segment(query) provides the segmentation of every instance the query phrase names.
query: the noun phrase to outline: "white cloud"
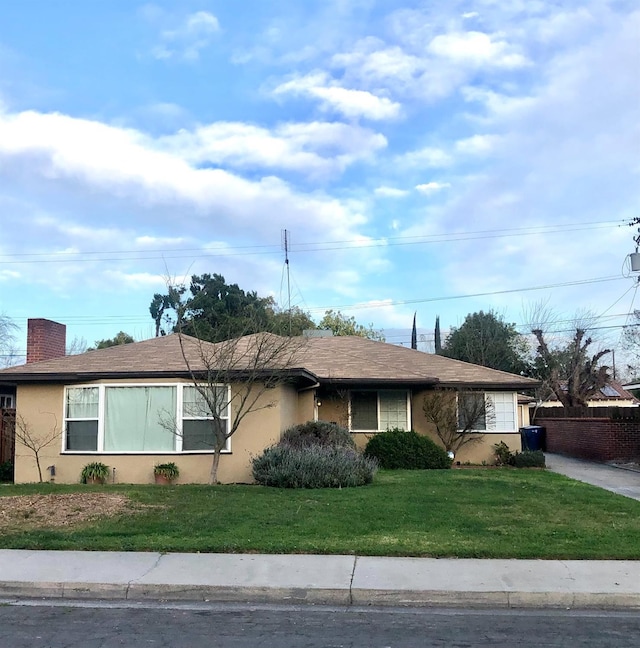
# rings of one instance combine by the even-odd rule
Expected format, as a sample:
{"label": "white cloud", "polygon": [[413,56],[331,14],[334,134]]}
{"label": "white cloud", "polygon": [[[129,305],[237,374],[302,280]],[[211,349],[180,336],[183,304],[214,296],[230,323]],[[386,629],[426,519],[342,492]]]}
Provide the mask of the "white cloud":
{"label": "white cloud", "polygon": [[439,57],[451,60],[457,63],[478,66],[487,65],[508,68],[516,68],[525,66],[529,63],[524,56],[514,51],[512,47],[504,40],[493,40],[490,35],[481,32],[470,31],[437,35],[428,45],[428,51]]}
{"label": "white cloud", "polygon": [[166,247],[170,246],[174,247],[179,246],[185,243],[186,239],[182,237],[161,237],[155,236],[144,235],[140,236],[136,236],[134,240],[135,244],[143,248],[156,248],[160,246]]}
{"label": "white cloud", "polygon": [[436,168],[447,167],[453,163],[453,159],[451,155],[442,149],[434,147],[424,147],[401,155],[396,158],[396,162],[401,165],[416,168]]}
{"label": "white cloud", "polygon": [[326,111],[335,111],[349,118],[356,118],[361,117],[376,121],[396,118],[400,115],[401,105],[385,97],[381,97],[367,91],[340,87],[336,82],[329,79],[328,75],[322,72],[316,72],[305,76],[296,78],[278,85],[273,92],[274,96],[287,95],[309,96],[320,100],[322,109]]}
{"label": "white cloud", "polygon": [[499,144],[501,137],[497,135],[489,134],[482,135],[475,135],[464,139],[458,140],[455,144],[455,150],[460,153],[472,155],[486,155],[492,152]]}
{"label": "white cloud", "polygon": [[510,118],[520,114],[525,114],[535,103],[535,98],[526,96],[513,96],[478,87],[467,86],[462,89],[462,94],[466,102],[477,102],[483,105],[491,118]]}
{"label": "white cloud", "polygon": [[256,181],[248,180],[222,169],[197,169],[175,154],[159,149],[156,141],[138,131],[110,126],[98,122],[56,114],[46,114],[27,111],[20,113],[0,114],[0,159],[28,166],[30,174],[59,183],[75,183],[144,205],[155,206],[188,206],[194,216],[190,219],[181,219],[180,227],[198,230],[203,220],[217,224],[222,233],[250,223],[258,230],[273,229],[263,214],[278,214],[280,223],[297,224],[306,231],[331,232],[343,237],[354,226],[365,221],[364,216],[339,201],[318,193],[312,195],[298,194],[278,178],[266,177]]}
{"label": "white cloud", "polygon": [[164,277],[160,275],[141,272],[128,273],[116,270],[106,270],[104,273],[104,278],[111,281],[118,286],[125,286],[133,290],[143,288],[156,289],[161,290],[166,288],[166,281]]}
{"label": "white cloud", "polygon": [[381,186],[374,189],[374,194],[377,196],[392,198],[401,198],[408,195],[409,191],[392,187],[386,186]]}
{"label": "white cloud", "polygon": [[442,183],[434,181],[426,183],[420,184],[415,187],[419,192],[428,195],[430,195],[442,190],[451,187],[450,183]]}
{"label": "white cloud", "polygon": [[158,145],[162,150],[172,153],[193,164],[205,164],[227,165],[238,169],[255,168],[279,169],[314,175],[341,171],[358,160],[369,159],[378,151],[386,147],[387,141],[384,136],[359,126],[334,122],[284,123],[270,130],[262,127],[238,122],[217,122],[191,130],[182,130],[175,134],[159,138]]}
{"label": "white cloud", "polygon": [[152,55],[158,59],[180,58],[189,61],[197,61],[202,50],[209,46],[214,35],[220,31],[219,21],[214,15],[206,11],[199,11],[187,16],[182,23],[176,29],[164,30],[160,36],[161,43],[152,49]]}

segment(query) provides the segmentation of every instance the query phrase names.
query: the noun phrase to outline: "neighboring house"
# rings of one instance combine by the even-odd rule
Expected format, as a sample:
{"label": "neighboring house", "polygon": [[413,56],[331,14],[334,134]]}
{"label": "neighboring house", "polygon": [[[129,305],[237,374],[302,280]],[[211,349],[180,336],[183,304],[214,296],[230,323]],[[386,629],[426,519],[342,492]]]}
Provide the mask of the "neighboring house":
{"label": "neighboring house", "polygon": [[[635,407],[640,406],[640,401],[636,398],[617,381],[611,381],[606,385],[598,390],[599,391],[587,400],[587,407]],[[538,407],[563,407],[562,403],[556,399],[550,399],[538,404]]]}
{"label": "neighboring house", "polygon": [[[64,357],[64,347],[58,344],[55,357],[0,371],[0,384],[16,389],[17,419],[34,438],[42,439],[59,430],[59,436],[41,450],[41,465],[55,467],[55,481],[62,483],[77,483],[83,465],[96,460],[111,467],[113,482],[152,483],[154,464],[174,460],[180,468],[180,482],[207,483],[212,458],[207,439],[212,418],[198,406],[198,397],[184,359],[179,336],[174,335]],[[221,482],[251,482],[251,458],[278,440],[284,430],[294,424],[315,419],[339,422],[349,428],[361,448],[377,432],[396,427],[432,434],[422,412],[423,395],[437,387],[479,391],[492,403],[493,414],[482,442],[466,446],[455,459],[464,462],[493,461],[493,444],[504,441],[514,450],[520,448],[519,426],[529,421],[518,421],[517,392],[538,386],[536,380],[360,337],[322,337],[291,340],[297,347],[295,362],[270,372],[281,377],[261,398],[257,410],[247,415],[229,441],[220,461],[218,477]],[[17,441],[15,472],[16,483],[38,480],[33,455]],[[191,369],[203,368],[198,342],[183,335],[184,347]],[[221,400],[240,391],[243,369],[239,364],[234,378],[218,386]],[[234,416],[233,405],[224,408],[220,424],[227,427]],[[249,349],[256,335],[240,339]],[[215,345],[203,344],[205,350],[215,350]],[[40,320],[44,327],[56,323]]]}

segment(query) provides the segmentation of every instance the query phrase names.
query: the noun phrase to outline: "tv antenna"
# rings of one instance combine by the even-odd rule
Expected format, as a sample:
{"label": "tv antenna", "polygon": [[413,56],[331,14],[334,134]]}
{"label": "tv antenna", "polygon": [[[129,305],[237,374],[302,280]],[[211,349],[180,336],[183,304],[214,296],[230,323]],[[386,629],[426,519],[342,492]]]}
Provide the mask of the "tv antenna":
{"label": "tv antenna", "polygon": [[287,279],[288,310],[289,330],[289,338],[292,334],[292,324],[291,301],[290,276],[290,270],[288,253],[289,251],[289,234],[287,229],[282,229],[282,244],[285,254],[285,260]]}

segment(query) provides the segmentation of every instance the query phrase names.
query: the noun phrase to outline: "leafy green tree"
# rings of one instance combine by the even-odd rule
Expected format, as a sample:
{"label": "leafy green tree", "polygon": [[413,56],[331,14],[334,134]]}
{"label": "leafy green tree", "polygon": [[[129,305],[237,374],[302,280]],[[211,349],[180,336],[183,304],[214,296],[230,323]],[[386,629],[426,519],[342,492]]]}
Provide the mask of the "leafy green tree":
{"label": "leafy green tree", "polygon": [[318,328],[316,324],[308,313],[298,307],[292,307],[290,311],[279,309],[274,303],[271,308],[269,331],[284,336],[301,336],[305,330],[310,330]]}
{"label": "leafy green tree", "polygon": [[155,323],[155,336],[158,337],[172,331],[175,325],[177,312],[181,304],[182,296],[186,290],[184,286],[175,286],[169,285],[167,295],[155,293],[149,308],[150,313]]}
{"label": "leafy green tree", "polygon": [[228,284],[223,276],[218,274],[204,274],[200,276],[192,276],[188,290],[182,286],[170,286],[166,294],[155,294],[149,308],[150,313],[156,324],[156,336],[176,331],[179,318],[182,333],[204,341],[217,342],[260,332],[270,332],[285,336],[300,336],[304,330],[316,328],[316,324],[306,312],[295,306],[290,312],[279,308],[272,297],[261,297],[254,291],[245,291],[236,284]]}
{"label": "leafy green tree", "polygon": [[501,317],[493,311],[481,311],[467,315],[461,327],[452,329],[442,348],[442,355],[452,358],[516,374],[528,373],[529,369],[528,357],[529,353],[529,347],[526,339],[516,329],[514,324],[505,322]]}
{"label": "leafy green tree", "polygon": [[95,342],[95,347],[92,349],[103,349],[115,346],[127,344],[135,342],[134,338],[130,335],[120,330],[113,339],[106,339],[100,340]]}
{"label": "leafy green tree", "polygon": [[356,322],[355,318],[346,316],[339,312],[330,309],[326,311],[324,316],[320,322],[317,328],[331,330],[335,336],[357,336],[380,341],[385,341],[384,333],[380,330],[374,330],[372,323],[367,327]]}

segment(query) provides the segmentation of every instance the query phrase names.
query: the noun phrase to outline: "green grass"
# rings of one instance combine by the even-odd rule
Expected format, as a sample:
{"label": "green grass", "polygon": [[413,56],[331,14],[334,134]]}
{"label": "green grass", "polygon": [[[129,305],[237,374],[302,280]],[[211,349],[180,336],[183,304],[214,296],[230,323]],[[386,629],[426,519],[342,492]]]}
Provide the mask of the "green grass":
{"label": "green grass", "polygon": [[574,559],[640,559],[640,503],[547,471],[501,470],[381,471],[371,486],[338,490],[285,490],[252,486],[176,486],[168,487],[121,485],[102,487],[34,485],[0,487],[0,498],[7,495],[94,490],[125,493],[135,502],[153,506],[140,513],[102,520],[72,529],[20,531],[0,536],[0,548],[204,552],[315,553],[405,556]]}

